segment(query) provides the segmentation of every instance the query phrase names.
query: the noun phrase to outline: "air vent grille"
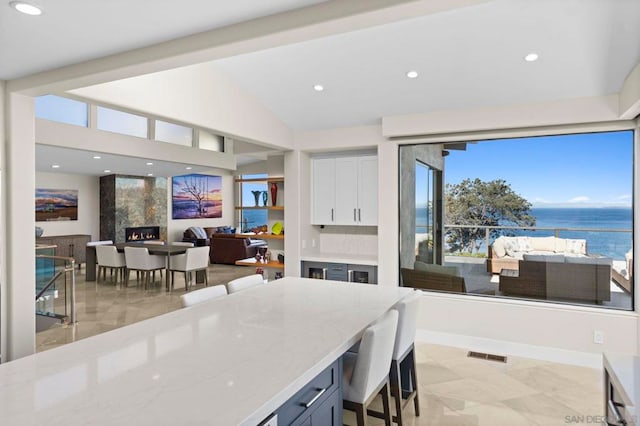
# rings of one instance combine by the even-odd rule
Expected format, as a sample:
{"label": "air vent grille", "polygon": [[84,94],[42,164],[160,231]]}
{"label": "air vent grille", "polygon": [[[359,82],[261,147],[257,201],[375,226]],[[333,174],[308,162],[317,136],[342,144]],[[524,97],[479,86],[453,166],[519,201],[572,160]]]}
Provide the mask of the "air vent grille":
{"label": "air vent grille", "polygon": [[469,351],[467,356],[473,358],[482,359],[499,362],[506,363],[507,361],[507,357],[505,356],[485,353],[472,351]]}

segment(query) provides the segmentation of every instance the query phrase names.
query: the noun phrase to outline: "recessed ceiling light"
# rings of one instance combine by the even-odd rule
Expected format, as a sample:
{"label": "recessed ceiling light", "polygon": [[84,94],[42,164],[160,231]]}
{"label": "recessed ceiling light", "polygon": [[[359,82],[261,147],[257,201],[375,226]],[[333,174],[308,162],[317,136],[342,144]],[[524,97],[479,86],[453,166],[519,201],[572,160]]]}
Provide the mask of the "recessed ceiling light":
{"label": "recessed ceiling light", "polygon": [[324,87],[322,85],[318,84],[317,84],[313,86],[313,89],[316,91],[320,92],[324,90]]}
{"label": "recessed ceiling light", "polygon": [[92,159],[101,159],[101,156],[96,155],[92,157],[94,158]]}
{"label": "recessed ceiling light", "polygon": [[147,176],[153,176],[153,173],[148,173]]}
{"label": "recessed ceiling light", "polygon": [[406,76],[411,79],[413,79],[417,78],[419,74],[418,73],[417,71],[411,70],[406,73]]}
{"label": "recessed ceiling light", "polygon": [[111,173],[111,170],[107,169],[103,171],[105,172],[103,173]]}
{"label": "recessed ceiling light", "polygon": [[153,163],[151,162],[147,162],[146,165],[149,166],[153,165]]}
{"label": "recessed ceiling light", "polygon": [[17,1],[13,1],[9,3],[11,7],[22,13],[33,16],[42,15],[42,9],[34,5],[25,2]]}
{"label": "recessed ceiling light", "polygon": [[51,167],[55,169],[60,168],[60,165],[56,164],[52,165]]}
{"label": "recessed ceiling light", "polygon": [[540,56],[536,53],[528,53],[524,58],[525,61],[530,62],[536,61],[539,57]]}
{"label": "recessed ceiling light", "polygon": [[193,168],[189,166],[188,166],[184,168],[187,170],[191,170]]}

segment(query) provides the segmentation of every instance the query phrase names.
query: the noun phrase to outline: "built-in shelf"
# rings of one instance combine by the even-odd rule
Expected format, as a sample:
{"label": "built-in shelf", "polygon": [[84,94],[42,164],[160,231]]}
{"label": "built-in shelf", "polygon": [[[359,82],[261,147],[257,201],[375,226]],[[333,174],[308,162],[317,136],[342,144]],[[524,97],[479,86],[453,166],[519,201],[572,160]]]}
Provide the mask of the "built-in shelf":
{"label": "built-in shelf", "polygon": [[284,263],[280,263],[276,259],[266,263],[259,262],[253,258],[248,259],[244,259],[236,261],[234,265],[245,266],[250,266],[266,268],[284,269]]}
{"label": "built-in shelf", "polygon": [[267,239],[284,240],[284,235],[282,234],[278,235],[272,234],[260,234],[248,233],[244,233],[242,234],[236,234],[236,238],[246,238],[263,239]]}
{"label": "built-in shelf", "polygon": [[280,211],[284,211],[284,206],[236,206],[235,209],[238,210],[269,210]]}
{"label": "built-in shelf", "polygon": [[249,178],[245,179],[241,178],[236,178],[235,181],[237,183],[258,182],[277,183],[285,182],[284,181],[284,177],[269,177],[267,178]]}

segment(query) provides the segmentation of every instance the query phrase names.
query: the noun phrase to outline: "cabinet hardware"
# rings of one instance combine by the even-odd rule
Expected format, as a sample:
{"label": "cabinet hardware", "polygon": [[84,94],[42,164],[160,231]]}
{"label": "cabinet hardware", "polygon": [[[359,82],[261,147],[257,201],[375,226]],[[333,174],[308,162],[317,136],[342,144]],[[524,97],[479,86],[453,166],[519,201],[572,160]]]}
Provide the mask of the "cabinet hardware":
{"label": "cabinet hardware", "polygon": [[353,282],[353,272],[355,271],[351,270],[348,270],[348,282]]}
{"label": "cabinet hardware", "polygon": [[353,216],[354,223],[356,220],[356,208],[353,209],[353,213],[354,217]]}
{"label": "cabinet hardware", "polygon": [[322,279],[325,280],[327,279],[327,268],[323,268],[322,271]]}
{"label": "cabinet hardware", "polygon": [[362,209],[358,208],[358,222],[361,222],[361,210]]}
{"label": "cabinet hardware", "polygon": [[301,403],[301,405],[307,408],[311,407],[326,391],[328,389],[324,388],[316,388],[315,390],[318,392],[309,402],[305,403]]}
{"label": "cabinet hardware", "polygon": [[332,207],[331,212],[331,221],[335,220],[334,219],[334,210]]}

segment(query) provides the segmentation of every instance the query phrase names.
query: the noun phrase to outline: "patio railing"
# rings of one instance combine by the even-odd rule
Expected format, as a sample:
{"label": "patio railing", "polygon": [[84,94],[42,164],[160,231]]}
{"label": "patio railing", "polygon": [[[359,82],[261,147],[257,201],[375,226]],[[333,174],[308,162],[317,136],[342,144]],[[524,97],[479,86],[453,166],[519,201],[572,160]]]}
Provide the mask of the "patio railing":
{"label": "patio railing", "polygon": [[[562,227],[535,227],[456,225],[445,225],[445,255],[454,255],[459,254],[450,252],[446,242],[449,230],[456,229],[469,229],[484,230],[484,235],[482,247],[477,252],[487,254],[487,249],[494,239],[501,235],[518,236],[554,236],[558,238],[587,239],[587,250],[591,253],[597,253],[614,258],[624,258],[624,253],[628,251],[632,246],[632,229],[620,228],[584,228]],[[492,231],[499,231],[500,235],[496,236],[492,236]],[[605,234],[610,234],[609,238],[604,239]],[[622,235],[623,234],[628,234],[628,238]]]}

